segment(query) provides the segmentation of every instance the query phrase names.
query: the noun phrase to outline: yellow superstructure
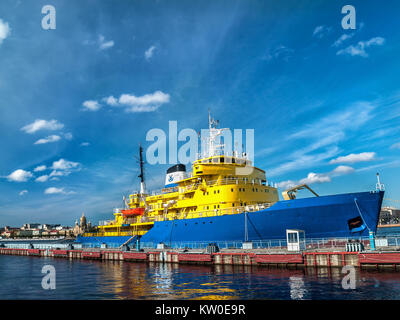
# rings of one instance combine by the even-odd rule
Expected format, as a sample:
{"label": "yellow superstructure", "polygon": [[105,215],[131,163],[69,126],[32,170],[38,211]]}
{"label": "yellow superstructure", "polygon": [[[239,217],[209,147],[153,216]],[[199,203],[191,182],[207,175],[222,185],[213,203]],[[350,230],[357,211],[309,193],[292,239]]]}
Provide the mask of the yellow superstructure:
{"label": "yellow superstructure", "polygon": [[147,194],[143,192],[131,194],[125,202],[126,209],[144,208],[144,215],[132,216],[126,216],[123,209],[114,209],[115,219],[99,225],[97,233],[87,233],[82,236],[132,236],[145,234],[153,225],[155,221],[160,221],[178,219],[188,219],[242,213],[246,211],[257,211],[268,207],[279,200],[277,189],[267,184],[265,171],[253,166],[250,160],[245,157],[220,155],[214,155],[193,161],[191,173],[187,174],[185,178],[177,182],[176,186],[162,189],[159,193]]}

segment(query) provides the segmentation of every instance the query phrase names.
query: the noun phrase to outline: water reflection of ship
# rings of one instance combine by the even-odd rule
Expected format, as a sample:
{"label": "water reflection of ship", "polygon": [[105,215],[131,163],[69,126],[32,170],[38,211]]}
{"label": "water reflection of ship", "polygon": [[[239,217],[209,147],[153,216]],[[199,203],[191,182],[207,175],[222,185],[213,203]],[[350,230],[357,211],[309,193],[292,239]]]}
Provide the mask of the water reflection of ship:
{"label": "water reflection of ship", "polygon": [[[103,296],[121,299],[211,299],[263,299],[267,298],[282,299],[322,299],[321,291],[326,291],[327,296],[336,295],[338,287],[342,295],[341,283],[344,275],[341,268],[321,268],[287,269],[268,267],[220,265],[211,266],[203,265],[190,265],[147,263],[128,263],[120,261],[82,261],[83,264],[90,264],[90,269],[99,269],[99,281],[95,282]],[[356,269],[356,278],[357,288],[384,287],[400,281],[400,274],[365,271]]]}

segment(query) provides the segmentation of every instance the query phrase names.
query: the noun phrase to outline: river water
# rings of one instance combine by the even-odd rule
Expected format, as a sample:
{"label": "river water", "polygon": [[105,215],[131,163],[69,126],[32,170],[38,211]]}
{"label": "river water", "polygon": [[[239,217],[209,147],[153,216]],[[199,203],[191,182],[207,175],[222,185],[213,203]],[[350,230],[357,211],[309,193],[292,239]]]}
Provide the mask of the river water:
{"label": "river water", "polygon": [[[291,270],[262,267],[247,267],[186,265],[101,261],[72,260],[40,257],[2,256],[0,258],[0,299],[167,299],[313,299],[400,299],[400,272],[356,271],[356,289],[343,289],[341,269],[324,269]],[[56,272],[55,281],[57,287],[53,290],[42,289],[42,280],[44,276],[41,269],[46,265],[53,265]]]}

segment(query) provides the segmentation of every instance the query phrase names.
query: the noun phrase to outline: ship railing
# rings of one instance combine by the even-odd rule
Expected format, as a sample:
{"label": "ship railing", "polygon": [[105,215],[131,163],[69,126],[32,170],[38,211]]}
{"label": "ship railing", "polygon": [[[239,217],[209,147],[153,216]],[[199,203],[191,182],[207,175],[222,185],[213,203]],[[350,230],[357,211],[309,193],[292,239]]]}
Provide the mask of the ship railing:
{"label": "ship railing", "polygon": [[[344,251],[346,244],[350,241],[357,241],[363,244],[365,250],[370,250],[370,242],[369,237],[357,237],[347,237],[325,238],[305,238],[305,250],[337,250]],[[165,243],[168,247],[179,249],[204,249],[211,243],[215,243],[220,249],[242,249],[244,241],[242,240],[230,241],[210,240],[208,241],[173,241]],[[251,240],[254,249],[267,249],[273,251],[278,249],[280,253],[283,250],[287,250],[287,239],[262,239],[260,240]],[[375,241],[375,245],[379,249],[386,247],[390,250],[400,249],[400,237],[398,234],[397,236],[377,237]],[[156,244],[149,242],[141,242],[141,248],[155,248]]]}
{"label": "ship railing", "polygon": [[228,177],[220,179],[207,181],[207,186],[231,185],[239,184],[250,185],[255,185],[264,186],[264,183],[262,179],[255,179],[243,178],[229,177]]}
{"label": "ship railing", "polygon": [[[346,237],[324,238],[305,238],[305,239],[306,250],[330,250],[334,249],[339,250],[344,250],[347,242],[356,240],[363,243],[365,251],[370,249],[370,242],[369,237]],[[217,240],[213,241],[209,241],[172,241],[164,243],[171,248],[182,249],[204,249],[211,243],[215,243],[222,249],[242,249],[244,240],[228,241]],[[261,239],[259,240],[251,240],[254,249],[267,249],[272,251],[277,250],[281,251],[287,249],[287,239]],[[378,249],[386,247],[390,250],[395,250],[400,248],[400,235],[394,235],[392,236],[378,236],[375,243]],[[157,243],[141,241],[140,246],[145,249],[157,248]],[[81,244],[85,247],[101,247],[101,241],[88,244]],[[8,247],[21,247],[25,248],[29,244],[4,244]],[[120,248],[121,243],[107,243],[108,248]],[[38,244],[34,244],[35,249]],[[57,244],[57,248],[61,245]]]}
{"label": "ship railing", "polygon": [[98,224],[100,226],[105,226],[113,223],[113,221],[111,220],[101,220],[103,221],[99,221]]}
{"label": "ship railing", "polygon": [[[266,186],[266,182],[261,179],[237,178],[232,178],[228,177],[224,178],[215,180],[206,181],[206,186],[212,186],[235,185],[239,185],[262,186]],[[185,187],[178,187],[164,188],[160,190],[151,191],[151,195],[154,196],[161,195],[166,193],[177,192],[183,193],[189,191],[195,190],[203,184],[201,182],[197,182],[192,184]]]}
{"label": "ship railing", "polygon": [[255,212],[266,209],[272,206],[274,203],[262,203],[260,204],[250,205],[234,207],[224,208],[217,208],[209,210],[198,211],[178,213],[172,216],[165,215],[151,216],[142,216],[139,221],[137,217],[135,223],[142,222],[153,222],[157,221],[157,222],[169,220],[180,219],[187,219],[207,217],[211,217],[227,215],[237,214],[245,212]]}

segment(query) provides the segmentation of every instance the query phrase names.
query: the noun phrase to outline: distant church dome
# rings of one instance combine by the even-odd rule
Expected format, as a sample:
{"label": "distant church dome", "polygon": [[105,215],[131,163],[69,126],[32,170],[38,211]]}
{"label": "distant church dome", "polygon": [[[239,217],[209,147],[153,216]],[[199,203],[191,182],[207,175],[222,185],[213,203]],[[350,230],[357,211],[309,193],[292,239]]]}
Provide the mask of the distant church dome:
{"label": "distant church dome", "polygon": [[80,226],[82,227],[86,227],[87,225],[86,217],[85,216],[83,212],[82,215],[80,219]]}

